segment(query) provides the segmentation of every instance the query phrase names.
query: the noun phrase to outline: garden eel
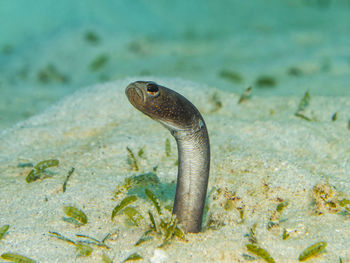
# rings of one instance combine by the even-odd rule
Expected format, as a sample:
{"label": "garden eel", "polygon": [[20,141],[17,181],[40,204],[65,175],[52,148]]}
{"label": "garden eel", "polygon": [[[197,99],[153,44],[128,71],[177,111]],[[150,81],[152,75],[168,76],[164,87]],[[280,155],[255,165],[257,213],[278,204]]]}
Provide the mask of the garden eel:
{"label": "garden eel", "polygon": [[137,109],[154,120],[160,122],[164,127],[168,129],[177,142],[178,152],[178,173],[176,191],[173,209],[173,214],[175,214],[184,231],[196,233],[201,231],[203,213],[205,202],[209,175],[210,161],[210,147],[207,129],[204,121],[201,115],[195,106],[183,96],[172,90],[151,81],[137,81],[128,85],[125,92],[131,104]]}

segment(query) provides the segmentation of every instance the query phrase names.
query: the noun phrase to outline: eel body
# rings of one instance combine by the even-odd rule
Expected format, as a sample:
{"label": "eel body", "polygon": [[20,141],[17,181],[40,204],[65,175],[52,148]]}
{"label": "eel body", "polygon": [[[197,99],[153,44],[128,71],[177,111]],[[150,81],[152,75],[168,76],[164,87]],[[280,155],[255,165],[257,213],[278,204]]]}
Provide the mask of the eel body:
{"label": "eel body", "polygon": [[131,104],[137,109],[154,120],[159,122],[171,132],[177,142],[178,152],[178,175],[177,180],[176,193],[174,201],[173,212],[177,217],[185,232],[191,232],[195,233],[201,231],[203,213],[206,197],[209,174],[210,162],[210,147],[207,129],[203,118],[195,106],[183,96],[172,90],[151,81],[138,81],[132,83],[126,88],[125,92]]}

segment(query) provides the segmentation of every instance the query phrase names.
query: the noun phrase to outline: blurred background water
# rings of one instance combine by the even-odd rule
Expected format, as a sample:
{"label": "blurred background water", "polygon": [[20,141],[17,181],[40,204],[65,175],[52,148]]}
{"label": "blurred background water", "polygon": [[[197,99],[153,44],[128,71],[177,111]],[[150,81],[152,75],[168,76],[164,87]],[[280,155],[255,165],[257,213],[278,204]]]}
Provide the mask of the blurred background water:
{"label": "blurred background water", "polygon": [[257,0],[253,1],[231,0],[210,1],[206,0],[167,1],[163,0],[132,0],[99,1],[91,0],[78,1],[64,0],[57,1],[47,0],[0,0],[0,130],[10,126],[41,111],[64,96],[68,95],[81,87],[131,76],[136,76],[148,80],[149,76],[176,77],[188,79],[220,89],[241,93],[251,85],[255,96],[302,96],[307,89],[312,95],[333,96],[350,96],[350,0]]}

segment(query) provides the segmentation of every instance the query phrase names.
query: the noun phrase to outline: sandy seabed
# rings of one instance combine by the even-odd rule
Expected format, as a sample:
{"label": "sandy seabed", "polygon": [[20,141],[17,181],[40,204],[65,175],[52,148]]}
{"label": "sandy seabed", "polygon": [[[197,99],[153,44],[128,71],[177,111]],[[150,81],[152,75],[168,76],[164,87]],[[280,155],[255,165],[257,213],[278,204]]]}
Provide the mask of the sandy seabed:
{"label": "sandy seabed", "polygon": [[[157,82],[181,93],[194,103],[202,113],[208,127],[211,143],[211,171],[208,192],[207,210],[202,233],[186,235],[187,242],[176,239],[160,248],[161,240],[156,238],[135,247],[135,243],[149,226],[147,211],[154,209],[142,195],[133,205],[145,217],[138,227],[131,225],[122,212],[111,221],[111,211],[122,200],[114,195],[127,177],[152,171],[157,166],[156,174],[163,190],[162,205],[171,203],[175,187],[177,168],[175,164],[177,158],[175,142],[167,130],[132,107],[125,96],[124,90],[128,83],[138,78],[129,79],[98,85],[80,90],[42,113],[2,131],[0,137],[0,226],[7,224],[11,226],[0,242],[0,254],[7,252],[22,254],[39,262],[102,262],[102,253],[106,254],[115,262],[121,262],[134,252],[142,256],[145,262],[265,262],[247,250],[246,244],[253,242],[267,251],[276,262],[298,262],[298,256],[308,246],[322,241],[327,243],[326,251],[308,262],[350,262],[350,215],[344,200],[350,200],[350,131],[348,127],[350,112],[350,97],[312,97],[304,114],[313,120],[307,121],[294,115],[301,98],[293,97],[253,97],[238,105],[239,95],[214,89],[180,79],[152,78]],[[57,232],[75,241],[79,240],[76,234],[89,235],[100,240],[108,233],[112,234],[105,242],[109,249],[92,245],[94,249],[89,257],[77,257],[75,246],[49,235],[49,231]],[[17,166],[24,163],[35,163],[50,158],[59,159],[59,167],[48,169],[51,177],[29,183],[25,179],[31,168]],[[62,206],[74,206],[84,211],[88,218],[88,224],[78,227],[61,219],[65,216]],[[135,153],[139,168],[136,173],[128,161],[127,146]],[[62,191],[63,182],[72,166],[76,169],[68,182],[66,192]],[[164,148],[166,138],[171,140],[171,154],[167,157]],[[277,211],[277,206],[282,203],[286,205],[282,211]],[[136,154],[142,147],[144,152],[141,157]],[[332,119],[335,112],[337,117]]]}

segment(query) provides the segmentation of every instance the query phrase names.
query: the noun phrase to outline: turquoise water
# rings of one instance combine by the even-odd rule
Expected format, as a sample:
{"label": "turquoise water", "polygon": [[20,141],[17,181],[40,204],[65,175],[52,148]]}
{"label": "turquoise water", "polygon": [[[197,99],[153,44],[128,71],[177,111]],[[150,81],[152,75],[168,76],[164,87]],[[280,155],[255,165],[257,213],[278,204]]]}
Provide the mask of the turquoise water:
{"label": "turquoise water", "polygon": [[144,0],[124,1],[63,1],[37,0],[33,3],[25,0],[0,0],[0,129],[6,128],[43,110],[61,98],[85,86],[132,76],[148,79],[152,76],[185,78],[217,88],[242,93],[248,86],[253,86],[253,94],[259,96],[301,96],[308,89],[312,96],[350,96],[350,0],[313,0],[209,1],[148,1]]}

